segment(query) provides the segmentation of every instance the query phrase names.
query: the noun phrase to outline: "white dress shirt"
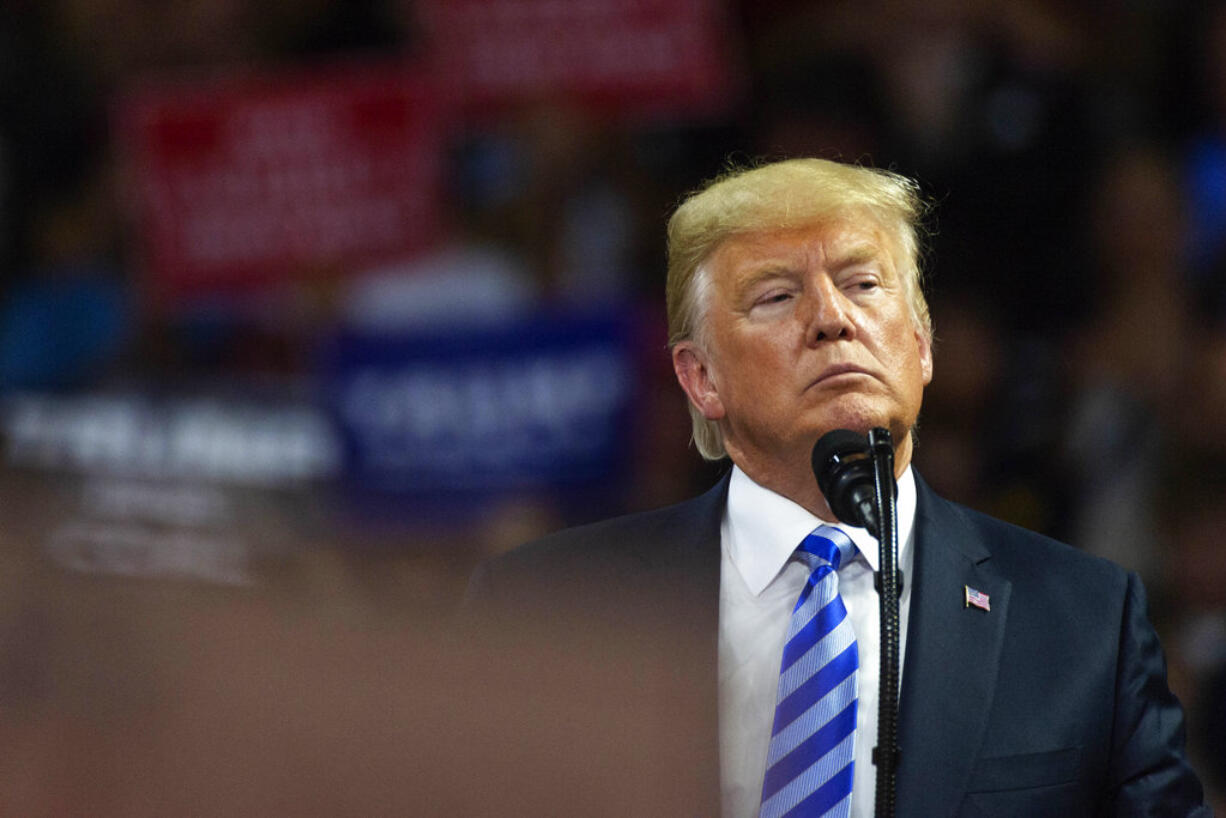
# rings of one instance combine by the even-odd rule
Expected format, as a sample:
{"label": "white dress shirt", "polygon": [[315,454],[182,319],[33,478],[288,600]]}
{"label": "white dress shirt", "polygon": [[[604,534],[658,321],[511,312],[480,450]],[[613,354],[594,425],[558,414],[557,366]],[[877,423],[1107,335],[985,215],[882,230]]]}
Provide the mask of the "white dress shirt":
{"label": "white dress shirt", "polygon": [[[878,544],[865,529],[820,520],[799,505],[753,482],[746,474],[734,466],[721,531],[721,566],[718,659],[722,805],[724,818],[753,818],[758,812],[772,724],[783,643],[791,613],[809,572],[802,562],[789,559],[804,537],[823,522],[836,525],[850,536],[860,553],[839,569],[839,589],[852,622],[859,653],[858,695],[851,816],[867,818],[874,813],[876,770],[870,756],[877,739],[880,653],[879,601],[872,582],[879,560]],[[912,545],[916,500],[914,477],[909,466],[898,481],[897,515],[900,550],[899,561],[905,580],[900,605],[900,658],[905,651],[911,584]]]}

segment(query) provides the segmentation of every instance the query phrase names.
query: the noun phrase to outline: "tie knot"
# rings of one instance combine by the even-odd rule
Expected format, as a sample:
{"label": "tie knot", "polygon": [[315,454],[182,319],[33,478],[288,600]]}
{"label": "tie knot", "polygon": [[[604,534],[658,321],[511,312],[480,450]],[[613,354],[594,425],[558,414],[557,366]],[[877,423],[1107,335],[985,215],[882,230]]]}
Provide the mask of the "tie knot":
{"label": "tie knot", "polygon": [[817,559],[829,564],[837,571],[844,562],[854,557],[856,547],[850,538],[838,528],[823,524],[808,535],[797,548],[797,555],[808,563],[811,569],[817,566]]}

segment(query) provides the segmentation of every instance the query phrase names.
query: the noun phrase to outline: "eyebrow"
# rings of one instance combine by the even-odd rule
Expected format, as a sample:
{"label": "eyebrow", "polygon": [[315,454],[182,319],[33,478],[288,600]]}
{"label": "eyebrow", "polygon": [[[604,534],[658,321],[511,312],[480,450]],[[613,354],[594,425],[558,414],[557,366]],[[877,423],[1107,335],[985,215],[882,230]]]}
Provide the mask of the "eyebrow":
{"label": "eyebrow", "polygon": [[772,260],[764,263],[754,271],[737,286],[735,293],[738,302],[746,298],[751,290],[765,281],[775,278],[795,278],[797,274],[794,268],[786,262]]}
{"label": "eyebrow", "polygon": [[882,248],[874,244],[865,243],[854,245],[846,249],[832,254],[829,265],[834,269],[838,269],[868,262],[881,260],[886,254]]}

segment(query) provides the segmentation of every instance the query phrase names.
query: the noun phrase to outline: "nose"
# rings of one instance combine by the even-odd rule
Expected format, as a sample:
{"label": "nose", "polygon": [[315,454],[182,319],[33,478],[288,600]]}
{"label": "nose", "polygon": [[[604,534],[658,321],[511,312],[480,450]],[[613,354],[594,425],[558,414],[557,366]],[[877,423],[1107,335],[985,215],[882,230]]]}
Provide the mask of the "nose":
{"label": "nose", "polygon": [[820,275],[803,296],[807,309],[801,312],[805,323],[805,338],[808,345],[814,345],[822,341],[839,339],[850,340],[855,336],[855,326],[850,314],[852,305],[843,293],[828,276]]}

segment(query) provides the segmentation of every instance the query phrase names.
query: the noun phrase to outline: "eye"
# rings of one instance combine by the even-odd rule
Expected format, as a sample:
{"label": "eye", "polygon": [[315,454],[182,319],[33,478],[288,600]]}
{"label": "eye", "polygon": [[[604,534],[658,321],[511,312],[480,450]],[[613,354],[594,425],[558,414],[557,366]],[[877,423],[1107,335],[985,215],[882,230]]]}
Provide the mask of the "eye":
{"label": "eye", "polygon": [[796,297],[796,291],[794,287],[786,285],[776,285],[762,289],[760,293],[752,296],[751,307],[755,309],[776,307],[780,305],[785,305]]}
{"label": "eye", "polygon": [[861,274],[849,278],[843,283],[843,287],[846,291],[863,292],[873,291],[879,288],[881,283],[878,276],[870,274]]}

